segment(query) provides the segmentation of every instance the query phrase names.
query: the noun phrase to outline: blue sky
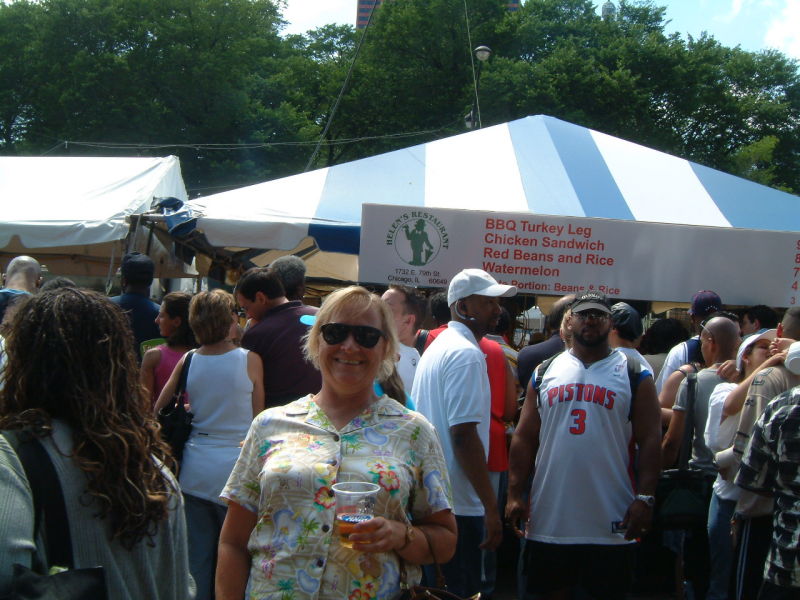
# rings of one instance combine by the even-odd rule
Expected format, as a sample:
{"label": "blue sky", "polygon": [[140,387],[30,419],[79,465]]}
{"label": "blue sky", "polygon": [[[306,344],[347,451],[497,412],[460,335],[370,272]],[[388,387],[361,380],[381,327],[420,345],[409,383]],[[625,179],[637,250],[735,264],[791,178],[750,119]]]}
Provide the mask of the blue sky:
{"label": "blue sky", "polygon": [[[672,21],[666,27],[667,32],[677,32],[684,36],[689,34],[695,37],[706,31],[726,46],[740,45],[743,49],[754,51],[770,48],[775,48],[790,56],[800,59],[800,0],[655,0],[655,4],[667,7],[666,18]],[[286,0],[285,17],[290,23],[285,32],[300,33],[318,26],[333,22],[354,24],[357,0]],[[598,6],[606,0],[597,0]]]}

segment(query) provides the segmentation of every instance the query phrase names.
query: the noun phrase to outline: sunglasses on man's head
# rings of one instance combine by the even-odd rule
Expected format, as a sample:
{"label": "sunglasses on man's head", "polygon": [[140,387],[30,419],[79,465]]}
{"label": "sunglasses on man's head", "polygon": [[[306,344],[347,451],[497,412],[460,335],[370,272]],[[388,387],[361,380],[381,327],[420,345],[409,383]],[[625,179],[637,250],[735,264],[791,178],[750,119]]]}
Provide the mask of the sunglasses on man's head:
{"label": "sunglasses on man's head", "polygon": [[373,348],[385,334],[382,331],[376,328],[369,326],[341,324],[342,323],[328,323],[320,327],[323,338],[328,345],[335,345],[344,342],[351,333],[356,343],[365,348]]}

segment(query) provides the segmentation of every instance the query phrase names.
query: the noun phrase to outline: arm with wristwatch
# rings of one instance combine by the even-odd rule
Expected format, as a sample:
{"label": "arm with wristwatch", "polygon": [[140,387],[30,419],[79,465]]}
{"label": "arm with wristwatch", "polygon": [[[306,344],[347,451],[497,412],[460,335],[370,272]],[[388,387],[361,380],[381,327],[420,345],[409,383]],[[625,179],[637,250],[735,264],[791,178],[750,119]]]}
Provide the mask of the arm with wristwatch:
{"label": "arm with wristwatch", "polygon": [[640,538],[651,526],[655,501],[654,493],[661,468],[660,421],[660,409],[653,378],[649,376],[642,379],[638,386],[631,416],[634,437],[639,449],[638,474],[638,491],[621,524],[625,529],[625,538],[629,540]]}

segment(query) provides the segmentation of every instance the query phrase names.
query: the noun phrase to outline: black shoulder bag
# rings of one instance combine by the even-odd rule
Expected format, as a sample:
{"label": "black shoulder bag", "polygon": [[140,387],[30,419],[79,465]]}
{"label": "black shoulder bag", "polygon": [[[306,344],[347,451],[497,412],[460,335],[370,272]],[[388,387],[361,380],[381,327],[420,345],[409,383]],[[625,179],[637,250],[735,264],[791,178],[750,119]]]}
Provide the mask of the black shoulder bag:
{"label": "black shoulder bag", "polygon": [[185,399],[185,393],[189,367],[195,350],[191,350],[185,356],[178,385],[169,404],[159,409],[158,420],[161,426],[161,433],[163,438],[171,447],[173,456],[179,465],[182,458],[184,447],[190,435],[192,428],[193,413],[186,410],[184,405]]}
{"label": "black shoulder bag", "polygon": [[0,600],[104,600],[108,599],[103,567],[75,569],[72,544],[63,493],[54,466],[41,442],[29,432],[22,430],[4,431],[3,435],[15,451],[23,467],[33,494],[34,524],[34,540],[38,543],[44,519],[44,543],[47,564],[65,569],[54,574],[49,574],[44,560],[38,547],[33,557],[33,570],[17,563],[13,567],[13,579],[10,589]]}
{"label": "black shoulder bag", "polygon": [[677,468],[663,471],[657,484],[654,523],[665,530],[706,528],[712,481],[705,471],[688,466],[695,426],[694,421],[694,407],[696,399],[697,373],[687,374],[687,400],[685,428]]}

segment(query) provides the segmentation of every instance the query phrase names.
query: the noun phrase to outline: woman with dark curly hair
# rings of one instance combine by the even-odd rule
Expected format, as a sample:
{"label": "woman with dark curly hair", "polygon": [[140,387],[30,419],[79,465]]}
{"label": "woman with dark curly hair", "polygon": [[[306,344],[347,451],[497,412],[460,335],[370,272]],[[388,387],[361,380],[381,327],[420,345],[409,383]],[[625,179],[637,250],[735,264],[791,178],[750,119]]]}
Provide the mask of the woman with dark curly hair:
{"label": "woman with dark curly hair", "polygon": [[[127,319],[121,309],[96,292],[76,289],[59,289],[30,298],[15,316],[7,343],[8,364],[5,373],[5,388],[0,394],[0,430],[29,429],[40,440],[54,466],[63,494],[72,538],[75,568],[103,565],[110,599],[182,599],[191,597],[192,581],[188,574],[186,531],[178,485],[164,463],[172,463],[155,421],[147,413],[144,392],[137,380],[137,361]],[[17,455],[4,436],[0,435],[0,596],[8,590],[14,562],[30,567],[35,549],[33,504],[30,488]]]}

